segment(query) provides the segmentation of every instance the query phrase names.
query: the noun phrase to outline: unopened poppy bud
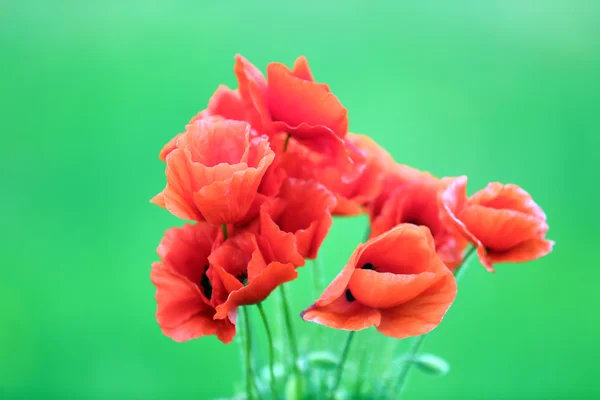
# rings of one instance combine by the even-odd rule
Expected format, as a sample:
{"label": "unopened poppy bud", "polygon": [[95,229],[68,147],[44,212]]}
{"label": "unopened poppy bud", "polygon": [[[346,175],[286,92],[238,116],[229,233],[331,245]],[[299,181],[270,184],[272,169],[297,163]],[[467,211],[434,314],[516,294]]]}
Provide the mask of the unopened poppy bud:
{"label": "unopened poppy bud", "polygon": [[337,368],[339,362],[339,358],[330,352],[322,351],[317,352],[313,352],[308,354],[306,358],[308,364],[312,367],[324,370],[333,370]]}
{"label": "unopened poppy bud", "polygon": [[439,376],[443,376],[448,374],[450,370],[450,366],[448,362],[442,358],[438,356],[431,354],[419,354],[405,361],[415,364],[421,371],[422,371],[428,374]]}

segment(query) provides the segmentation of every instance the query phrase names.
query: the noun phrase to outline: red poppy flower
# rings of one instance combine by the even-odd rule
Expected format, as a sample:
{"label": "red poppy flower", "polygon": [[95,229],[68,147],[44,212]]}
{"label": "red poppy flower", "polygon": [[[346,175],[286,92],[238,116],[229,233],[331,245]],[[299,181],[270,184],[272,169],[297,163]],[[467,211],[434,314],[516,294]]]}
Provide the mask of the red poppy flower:
{"label": "red poppy flower", "polygon": [[267,66],[267,82],[259,70],[246,59],[238,54],[234,70],[238,80],[240,94],[248,114],[247,120],[258,132],[272,135],[283,132],[291,135],[309,148],[327,155],[330,161],[352,163],[346,147],[347,143],[344,139],[348,126],[347,111],[330,91],[328,85],[315,82],[305,57],[298,57],[292,70],[280,63],[272,63]]}
{"label": "red poppy flower", "polygon": [[[190,120],[189,125],[200,119],[210,119],[217,120],[228,119],[242,121],[246,120],[248,111],[245,107],[238,90],[233,90],[224,85],[220,85],[210,99],[208,105],[207,109],[201,111]],[[182,135],[182,132],[170,140],[159,153],[159,159],[165,161],[168,154],[176,148],[177,139]]]}
{"label": "red poppy flower", "polygon": [[[366,165],[366,154],[351,141],[352,136],[348,135],[343,141],[344,147],[342,153],[331,154],[321,149],[315,149],[305,145],[305,143],[292,138],[286,140],[287,134],[277,134],[270,137],[271,145],[280,160],[280,166],[288,176],[306,180],[316,180],[333,192],[340,190],[346,192],[352,191],[346,185],[350,187],[361,177]],[[341,201],[346,200],[342,194],[337,198]],[[287,147],[285,153],[280,150],[285,146]],[[365,190],[369,190],[370,186],[366,185]]]}
{"label": "red poppy flower", "polygon": [[299,57],[296,61],[292,70],[280,63],[270,63],[267,67],[267,104],[273,121],[277,131],[283,131],[291,133],[296,136],[310,136],[314,127],[322,126],[327,128],[340,137],[345,137],[348,127],[348,120],[347,111],[338,100],[336,96],[331,93],[328,86],[314,81],[305,57]]}
{"label": "red poppy flower", "polygon": [[315,303],[301,314],[303,319],[338,329],[351,330],[359,330],[374,326],[383,334],[401,339],[427,333],[437,326],[454,300],[456,293],[456,284],[453,274],[445,266],[436,253],[432,236],[427,228],[408,224],[403,224],[357,247],[348,263]]}
{"label": "red poppy flower", "polygon": [[201,111],[189,121],[190,124],[197,120],[206,118],[212,116],[217,116],[226,119],[241,121],[246,121],[248,114],[248,109],[246,108],[238,90],[233,90],[225,85],[220,85],[210,99],[208,104],[207,109]]}
{"label": "red poppy flower", "polygon": [[323,171],[316,171],[316,175],[321,176],[321,182],[329,189],[335,193],[338,201],[338,205],[332,214],[337,215],[357,215],[365,212],[364,206],[376,199],[383,189],[384,177],[390,165],[393,165],[393,159],[389,154],[372,139],[365,135],[361,135],[348,133],[348,140],[364,155],[364,159],[356,159],[355,166],[360,169],[356,179],[352,179],[347,182],[344,181],[338,172],[334,171],[330,168]]}
{"label": "red poppy flower", "polygon": [[[365,212],[363,206],[372,201],[378,196],[382,189],[384,173],[393,162],[389,154],[375,142],[367,136],[348,133],[346,140],[348,144],[347,149],[352,160],[351,165],[332,164],[329,158],[311,150],[294,140],[290,140],[287,152],[281,155],[283,159],[282,164],[289,176],[307,180],[315,180],[322,184],[335,194],[338,201],[337,208],[333,211],[333,215],[357,215]],[[278,136],[274,141],[281,140]]]}
{"label": "red poppy flower", "polygon": [[285,262],[290,262],[297,266],[304,265],[304,258],[314,259],[332,224],[331,212],[336,205],[336,200],[332,193],[322,185],[314,181],[307,181],[291,178],[284,182],[277,197],[270,200],[263,204],[260,213],[260,233],[259,240],[269,259]]}
{"label": "red poppy flower", "polygon": [[200,222],[194,225],[187,224],[180,228],[174,228],[167,230],[157,250],[162,262],[157,262],[152,265],[151,279],[156,288],[156,295],[157,307],[156,317],[162,331],[167,336],[176,341],[185,341],[207,335],[215,335],[225,343],[231,342],[235,334],[235,318],[231,319],[214,320],[215,306],[211,301],[213,292],[211,281],[212,272],[209,266],[208,257],[214,242],[218,235],[218,229],[204,222]]}
{"label": "red poppy flower", "polygon": [[186,133],[177,139],[176,148],[170,152],[166,158],[166,168],[167,184],[165,189],[151,201],[166,208],[177,217],[198,221],[205,220],[213,224],[226,224],[239,222],[245,218],[252,205],[263,177],[274,156],[266,136],[258,136],[253,133],[247,123],[237,121],[208,119],[198,120],[187,126]]}
{"label": "red poppy flower", "polygon": [[347,111],[330,91],[327,85],[315,82],[305,57],[299,57],[295,62],[292,70],[280,63],[270,63],[267,67],[267,82],[259,70],[242,56],[237,55],[234,71],[238,79],[240,93],[248,109],[253,109],[255,113],[253,119],[255,124],[264,130],[272,133],[279,132],[288,132],[295,136],[300,137],[322,134],[323,130],[316,127],[323,127],[340,137],[344,137],[347,132],[348,124]]}
{"label": "red poppy flower", "polygon": [[289,263],[271,262],[267,263],[264,258],[257,243],[256,236],[248,232],[241,232],[226,240],[217,248],[213,251],[209,258],[210,263],[216,274],[214,285],[219,288],[219,292],[217,301],[221,303],[216,308],[215,319],[225,319],[234,312],[238,306],[254,304],[261,302],[277,287],[284,283],[295,279],[297,275],[293,264]]}
{"label": "red poppy flower", "polygon": [[385,170],[384,177],[381,190],[379,194],[368,206],[370,216],[372,220],[381,213],[381,210],[384,204],[394,191],[395,191],[400,187],[410,182],[431,178],[434,177],[430,173],[413,168],[403,164],[392,162],[391,164],[387,164]]}
{"label": "red poppy flower", "polygon": [[444,221],[452,226],[476,246],[479,258],[483,265],[490,271],[494,271],[492,264],[507,262],[524,262],[539,258],[551,252],[554,242],[544,238],[548,228],[545,214],[528,193],[517,185],[510,184],[492,183],[482,190],[467,199],[466,192],[467,176],[462,176],[454,179],[442,195],[441,199]]}
{"label": "red poppy flower", "polygon": [[422,175],[420,179],[413,180],[398,187],[385,199],[379,213],[371,215],[371,237],[377,236],[402,223],[408,223],[425,226],[430,230],[433,236],[438,254],[444,263],[450,268],[455,268],[462,264],[463,254],[468,242],[463,236],[450,226],[443,224],[440,215],[441,211],[438,199],[447,185],[447,181],[441,180],[429,175]]}

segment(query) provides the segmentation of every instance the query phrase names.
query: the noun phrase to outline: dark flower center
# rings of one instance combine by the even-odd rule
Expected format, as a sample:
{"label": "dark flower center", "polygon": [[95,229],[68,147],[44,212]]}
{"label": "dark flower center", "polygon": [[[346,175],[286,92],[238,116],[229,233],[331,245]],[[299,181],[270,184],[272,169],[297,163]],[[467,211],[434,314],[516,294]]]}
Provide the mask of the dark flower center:
{"label": "dark flower center", "polygon": [[207,271],[209,268],[209,266],[206,266],[203,273],[200,284],[204,292],[204,293],[208,300],[210,300],[212,295],[212,286],[209,279],[207,275]]}
{"label": "dark flower center", "polygon": [[[350,302],[352,302],[356,300],[352,293],[348,288],[345,292],[345,296],[347,301]],[[373,264],[371,263],[367,263],[362,266],[362,269],[367,270],[375,270],[375,268]]]}
{"label": "dark flower center", "polygon": [[352,302],[356,300],[355,298],[349,289],[348,288],[345,292],[345,296],[348,302]]}
{"label": "dark flower center", "polygon": [[241,273],[237,276],[237,278],[245,287],[248,283],[248,278],[247,271],[245,271]]}

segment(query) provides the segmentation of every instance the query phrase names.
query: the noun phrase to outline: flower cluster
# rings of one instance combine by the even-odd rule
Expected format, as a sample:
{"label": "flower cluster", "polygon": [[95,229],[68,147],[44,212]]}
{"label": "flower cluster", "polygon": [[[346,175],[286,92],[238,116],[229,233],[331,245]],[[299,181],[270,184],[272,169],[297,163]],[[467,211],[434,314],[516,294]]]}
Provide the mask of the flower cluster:
{"label": "flower cluster", "polygon": [[457,289],[454,272],[462,266],[468,248],[474,248],[482,264],[491,272],[495,263],[528,261],[549,254],[554,243],[544,238],[548,228],[545,215],[527,192],[515,185],[494,183],[468,197],[466,191],[467,177],[439,178],[397,162],[370,137],[348,132],[348,112],[326,84],[315,81],[305,58],[298,58],[291,69],[280,63],[269,63],[265,76],[245,58],[237,55],[234,70],[239,88],[218,87],[207,107],[192,118],[183,131],[164,146],[159,156],[166,164],[166,188],[151,200],[177,217],[194,223],[167,230],[158,248],[159,261],[152,265],[151,279],[156,287],[157,319],[164,334],[179,342],[214,334],[223,342],[231,342],[236,332],[237,308],[263,302],[275,288],[296,278],[306,259],[315,259],[335,216],[369,215],[370,235],[365,243],[358,246],[341,272],[310,307],[302,313],[302,319],[338,329],[359,330],[373,326],[384,335],[401,338],[425,334],[437,326],[454,300]]}

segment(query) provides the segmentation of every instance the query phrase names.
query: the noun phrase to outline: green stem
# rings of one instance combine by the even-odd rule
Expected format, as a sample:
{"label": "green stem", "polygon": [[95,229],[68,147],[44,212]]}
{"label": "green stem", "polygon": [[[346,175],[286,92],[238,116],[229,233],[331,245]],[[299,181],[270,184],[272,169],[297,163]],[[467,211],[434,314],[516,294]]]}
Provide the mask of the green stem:
{"label": "green stem", "polygon": [[273,400],[277,399],[275,383],[274,365],[275,361],[273,340],[270,328],[268,322],[266,314],[263,307],[261,303],[257,303],[257,307],[260,313],[265,329],[269,346],[269,359],[270,381],[270,386]]}
{"label": "green stem", "polygon": [[405,358],[402,363],[399,375],[397,386],[396,396],[400,397],[401,394],[407,380],[410,370],[412,366],[414,357],[418,352],[424,341],[427,335],[425,334],[414,338],[414,339]]}
{"label": "green stem", "polygon": [[315,298],[319,296],[321,292],[322,288],[321,266],[318,260],[314,258],[313,263],[313,269],[312,267],[313,276],[314,296]]}
{"label": "green stem", "polygon": [[464,256],[462,264],[457,268],[456,268],[454,272],[455,278],[457,282],[461,279],[467,269],[470,260],[472,256],[476,251],[477,248],[475,246],[471,246],[467,251]]}
{"label": "green stem", "polygon": [[248,399],[253,399],[252,381],[251,358],[250,324],[249,323],[248,313],[246,307],[241,307],[243,314],[242,318],[244,321],[244,329],[240,329],[239,334],[243,357],[244,363],[244,377],[246,388],[246,394]]}
{"label": "green stem", "polygon": [[249,318],[249,314],[246,306],[242,307],[244,323],[245,336],[243,335],[241,336],[241,340],[245,338],[244,342],[245,364],[245,379],[246,383],[247,399],[252,400],[256,398],[255,395],[256,394],[260,400],[259,391],[255,381],[252,365],[252,344],[250,323]]}
{"label": "green stem", "polygon": [[346,339],[342,352],[338,366],[336,372],[335,378],[329,397],[334,400],[335,393],[339,386],[344,367],[355,332],[356,331],[350,331]]}
{"label": "green stem", "polygon": [[302,374],[298,365],[299,355],[298,347],[295,335],[292,324],[290,311],[285,290],[285,285],[280,285],[280,291],[282,302],[283,309],[284,313],[284,318],[289,340],[290,348],[292,355],[292,367],[296,376],[297,388],[298,392],[298,398],[301,398],[300,394],[302,390]]}
{"label": "green stem", "polygon": [[[369,357],[370,353],[368,352],[364,342],[365,338],[363,336],[362,345],[362,355],[359,362],[354,391],[356,398],[361,398],[361,393],[363,389],[364,379],[363,381],[362,377],[369,361]],[[369,334],[371,332],[366,332]]]}
{"label": "green stem", "polygon": [[229,236],[228,233],[227,226],[226,224],[222,224],[222,228],[225,240],[227,240]]}
{"label": "green stem", "polygon": [[[427,334],[415,337],[405,358],[402,363],[397,384],[396,396],[399,398],[408,378],[409,373],[412,366],[414,357],[416,356],[422,346]],[[462,264],[455,269],[454,273],[457,283],[464,274],[469,264],[470,259],[475,252],[476,248],[475,246],[471,246],[464,255]]]}
{"label": "green stem", "polygon": [[288,303],[284,285],[280,285],[280,292],[282,300],[285,322],[291,349],[292,354],[294,361],[294,366],[296,366],[299,355],[298,347],[292,325],[291,316]]}
{"label": "green stem", "polygon": [[283,152],[286,152],[289,144],[289,139],[290,141],[291,134],[288,133],[285,140],[283,148]]}

